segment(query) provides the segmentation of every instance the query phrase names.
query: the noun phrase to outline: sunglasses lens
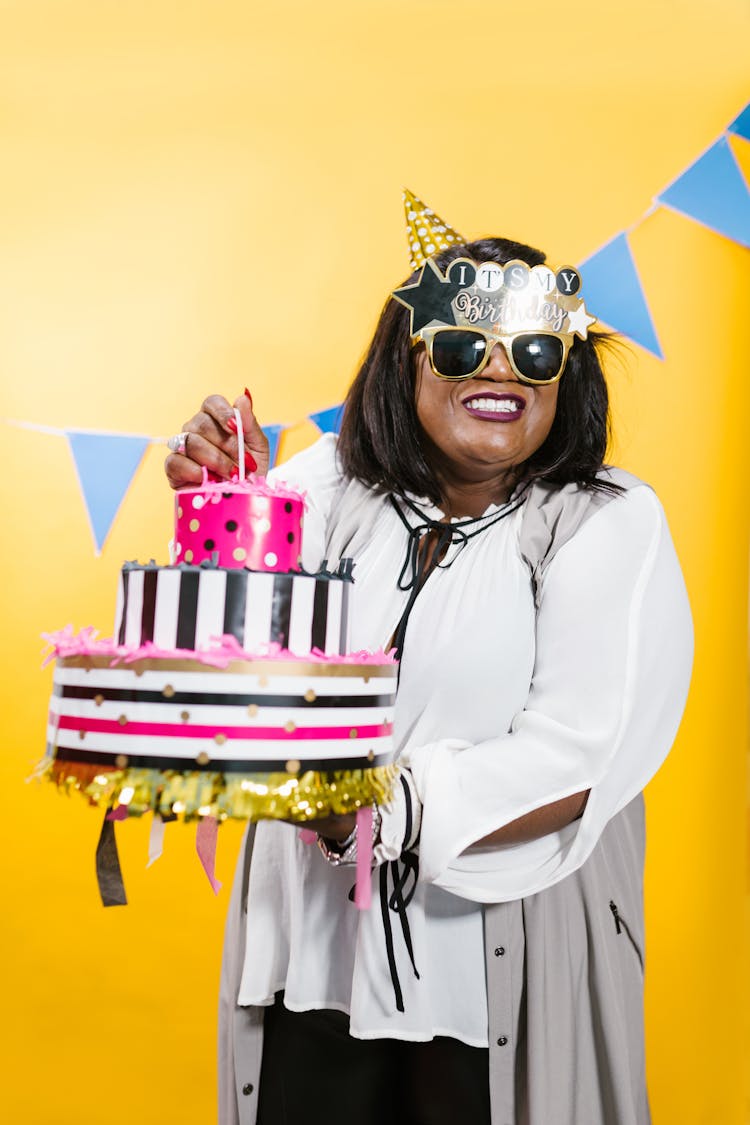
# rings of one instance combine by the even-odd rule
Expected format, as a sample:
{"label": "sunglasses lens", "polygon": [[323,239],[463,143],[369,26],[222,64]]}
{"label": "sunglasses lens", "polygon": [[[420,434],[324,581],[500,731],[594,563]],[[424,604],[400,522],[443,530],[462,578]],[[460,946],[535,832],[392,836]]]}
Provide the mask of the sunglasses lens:
{"label": "sunglasses lens", "polygon": [[487,342],[483,335],[469,331],[459,331],[445,330],[435,334],[432,345],[432,362],[434,371],[439,375],[446,378],[465,378],[471,375],[480,364],[487,347]]}
{"label": "sunglasses lens", "polygon": [[541,382],[553,380],[561,373],[564,361],[564,349],[562,341],[557,336],[542,334],[525,334],[516,337],[512,343],[512,356],[516,367],[521,376],[532,381]]}

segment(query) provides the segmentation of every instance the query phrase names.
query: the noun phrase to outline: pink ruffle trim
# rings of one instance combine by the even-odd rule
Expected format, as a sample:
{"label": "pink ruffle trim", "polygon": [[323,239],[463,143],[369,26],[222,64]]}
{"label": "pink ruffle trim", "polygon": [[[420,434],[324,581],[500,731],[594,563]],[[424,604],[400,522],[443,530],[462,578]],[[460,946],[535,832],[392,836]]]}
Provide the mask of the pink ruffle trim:
{"label": "pink ruffle trim", "polygon": [[223,668],[234,660],[272,660],[308,662],[312,660],[323,663],[356,665],[397,664],[392,652],[363,650],[342,656],[327,654],[316,648],[312,649],[309,655],[302,656],[292,653],[276,643],[270,643],[253,652],[245,651],[232,635],[211,638],[212,647],[206,650],[168,649],[161,648],[149,641],[139,647],[117,644],[113,638],[100,638],[94,627],[86,627],[76,634],[69,624],[64,629],[41,635],[52,648],[44,657],[43,667],[55,658],[81,655],[110,656],[112,665],[127,664],[143,659],[155,658],[192,659],[210,666]]}
{"label": "pink ruffle trim", "polygon": [[306,505],[306,493],[295,490],[287,486],[282,482],[269,483],[266,477],[252,474],[243,481],[210,481],[204,466],[203,471],[203,481],[199,487],[187,487],[179,490],[177,495],[208,494],[217,494],[219,499],[222,494],[227,492],[248,493],[264,497],[296,500],[301,501]]}

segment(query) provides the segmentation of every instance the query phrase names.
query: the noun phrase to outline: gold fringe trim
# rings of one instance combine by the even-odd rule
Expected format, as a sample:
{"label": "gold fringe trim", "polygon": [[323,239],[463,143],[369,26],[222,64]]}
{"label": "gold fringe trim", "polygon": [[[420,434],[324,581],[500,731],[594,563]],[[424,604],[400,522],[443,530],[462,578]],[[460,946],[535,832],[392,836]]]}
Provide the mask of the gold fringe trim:
{"label": "gold fringe trim", "polygon": [[351,771],[254,774],[236,775],[205,771],[191,773],[128,768],[120,769],[53,760],[43,773],[64,792],[78,791],[94,805],[107,808],[121,803],[127,805],[129,815],[138,816],[153,810],[163,816],[194,820],[204,816],[213,816],[222,821],[230,818],[239,820],[286,819],[303,823],[320,817],[350,813],[373,803],[390,803],[398,770],[395,764]]}

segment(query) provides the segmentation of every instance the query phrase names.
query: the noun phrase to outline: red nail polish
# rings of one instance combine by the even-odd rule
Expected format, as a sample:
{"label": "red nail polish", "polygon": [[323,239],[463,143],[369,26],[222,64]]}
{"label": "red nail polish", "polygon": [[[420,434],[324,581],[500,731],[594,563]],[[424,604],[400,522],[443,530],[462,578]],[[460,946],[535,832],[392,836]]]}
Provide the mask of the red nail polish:
{"label": "red nail polish", "polygon": [[252,396],[248,388],[246,387],[245,386],[244,393],[248,399],[249,400],[251,409],[252,409],[253,405],[253,401]]}
{"label": "red nail polish", "polygon": [[238,433],[237,423],[234,417],[228,418],[225,424],[227,429],[236,434]]}
{"label": "red nail polish", "polygon": [[245,467],[246,471],[250,472],[254,472],[257,468],[257,463],[253,457],[249,452],[245,451]]}

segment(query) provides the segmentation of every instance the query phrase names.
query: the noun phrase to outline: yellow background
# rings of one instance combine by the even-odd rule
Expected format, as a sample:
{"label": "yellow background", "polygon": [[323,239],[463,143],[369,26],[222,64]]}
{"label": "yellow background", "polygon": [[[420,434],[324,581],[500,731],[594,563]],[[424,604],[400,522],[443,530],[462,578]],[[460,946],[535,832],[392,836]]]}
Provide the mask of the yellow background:
{"label": "yellow background", "polygon": [[[281,452],[287,455],[316,436],[306,415],[341,401],[386,294],[408,272],[400,192],[405,183],[466,235],[506,234],[544,247],[553,262],[579,261],[645,214],[652,197],[712,143],[747,100],[748,9],[743,0],[690,0],[513,4],[498,0],[204,2],[7,0],[0,4],[0,342],[3,416],[53,426],[158,434],[174,433],[210,391],[234,396],[248,383],[263,421],[290,423]],[[3,425],[2,715],[3,999],[0,1116],[12,1123],[198,1125],[214,1120],[215,998],[223,917],[240,830],[222,827],[217,864],[226,889],[214,899],[194,854],[193,831],[172,825],[160,862],[146,873],[147,822],[117,828],[130,906],[103,910],[93,874],[100,815],[46,787],[22,784],[43,749],[50,670],[39,671],[40,632],[69,623],[111,629],[116,577],[123,558],[164,558],[172,512],[161,470],[164,449],[151,446],[100,557],[96,559],[66,440]],[[647,1022],[649,1073],[655,1125],[739,1125],[745,1118],[747,622],[748,483],[747,255],[738,246],[682,217],[659,210],[636,228],[631,241],[667,360],[661,363],[634,345],[611,369],[618,462],[652,482],[665,503],[692,596],[698,644],[693,691],[674,753],[649,789]],[[731,142],[748,171],[748,144]]]}

